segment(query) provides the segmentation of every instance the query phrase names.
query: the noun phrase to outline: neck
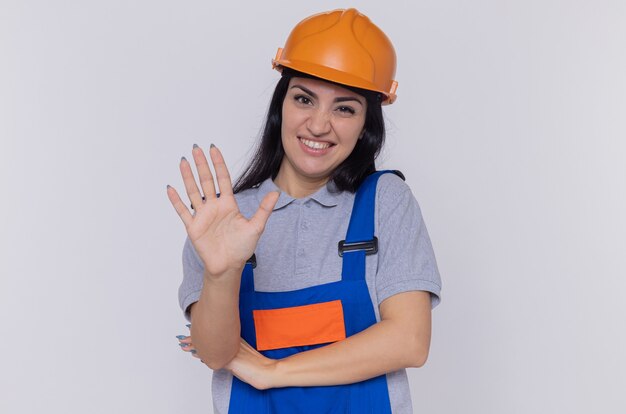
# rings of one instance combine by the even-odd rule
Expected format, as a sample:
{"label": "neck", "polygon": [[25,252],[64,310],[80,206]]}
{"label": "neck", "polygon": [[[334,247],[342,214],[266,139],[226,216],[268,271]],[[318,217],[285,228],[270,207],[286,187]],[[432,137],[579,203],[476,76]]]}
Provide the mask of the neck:
{"label": "neck", "polygon": [[306,177],[298,174],[294,171],[281,168],[273,182],[284,192],[285,192],[294,198],[303,198],[313,194],[328,182],[328,177],[314,178],[316,177]]}

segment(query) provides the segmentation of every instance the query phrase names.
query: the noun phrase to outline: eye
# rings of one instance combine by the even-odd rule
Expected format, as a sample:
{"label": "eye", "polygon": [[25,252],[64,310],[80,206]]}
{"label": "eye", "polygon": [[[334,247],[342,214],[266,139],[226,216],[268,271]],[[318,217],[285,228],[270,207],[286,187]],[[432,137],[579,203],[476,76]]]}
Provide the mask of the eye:
{"label": "eye", "polygon": [[351,107],[349,106],[341,106],[336,109],[341,113],[347,115],[354,115],[356,111]]}
{"label": "eye", "polygon": [[297,102],[304,105],[308,105],[312,103],[310,98],[304,95],[296,95],[294,98]]}

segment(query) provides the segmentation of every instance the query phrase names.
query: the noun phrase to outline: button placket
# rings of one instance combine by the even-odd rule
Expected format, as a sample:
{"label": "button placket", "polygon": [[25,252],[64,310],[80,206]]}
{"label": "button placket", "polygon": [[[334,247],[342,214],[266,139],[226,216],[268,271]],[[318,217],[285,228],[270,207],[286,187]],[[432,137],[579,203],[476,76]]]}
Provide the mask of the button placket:
{"label": "button placket", "polygon": [[[310,199],[300,205],[298,237],[298,244],[296,252],[296,273],[301,274],[308,273],[310,270],[311,264],[307,253],[304,247],[308,245],[307,241],[309,237],[309,221],[307,217],[310,210],[307,209],[310,207]],[[303,206],[308,208],[306,209],[302,208]]]}

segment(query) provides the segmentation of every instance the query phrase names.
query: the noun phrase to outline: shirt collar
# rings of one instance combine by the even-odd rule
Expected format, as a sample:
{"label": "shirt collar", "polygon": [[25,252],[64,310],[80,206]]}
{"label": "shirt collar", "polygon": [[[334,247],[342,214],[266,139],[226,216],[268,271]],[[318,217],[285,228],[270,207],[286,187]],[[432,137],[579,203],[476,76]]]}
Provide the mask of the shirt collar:
{"label": "shirt collar", "polygon": [[[309,198],[324,206],[329,207],[336,206],[339,202],[342,192],[338,190],[336,185],[333,181],[329,181],[316,192],[308,197],[301,198],[304,202]],[[262,201],[266,194],[272,191],[281,191],[271,178],[268,178],[259,185],[257,193],[257,199],[259,203]],[[281,192],[280,196],[273,210],[276,210],[282,208],[296,200],[285,192]]]}

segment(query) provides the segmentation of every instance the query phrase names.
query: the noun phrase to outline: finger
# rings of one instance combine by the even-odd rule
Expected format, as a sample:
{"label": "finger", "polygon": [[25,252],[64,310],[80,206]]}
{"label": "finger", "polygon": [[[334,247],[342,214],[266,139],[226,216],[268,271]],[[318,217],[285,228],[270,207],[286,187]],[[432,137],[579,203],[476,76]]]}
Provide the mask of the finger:
{"label": "finger", "polygon": [[179,344],[182,350],[187,352],[194,351],[195,351],[195,347],[190,343],[182,343],[182,342]]}
{"label": "finger", "polygon": [[216,199],[216,194],[213,177],[206,157],[202,149],[198,146],[195,143],[192,152],[198,173],[201,188],[203,193],[207,199]]}
{"label": "finger", "polygon": [[169,199],[176,211],[179,215],[184,223],[186,227],[192,223],[193,217],[192,215],[186,206],[182,201],[176,190],[172,186],[167,185],[167,194]]}
{"label": "finger", "polygon": [[190,165],[186,158],[182,156],[180,164],[180,169],[183,179],[184,184],[188,195],[193,207],[197,212],[197,208],[202,205],[202,196],[200,193],[197,185]]}
{"label": "finger", "polygon": [[231,180],[230,175],[222,155],[219,149],[213,145],[212,145],[210,149],[210,156],[214,166],[215,170],[220,193],[220,195],[232,195],[233,193]]}
{"label": "finger", "polygon": [[268,219],[272,212],[274,207],[279,199],[280,193],[276,191],[272,191],[265,195],[259,207],[253,216],[250,221],[256,228],[260,235],[263,232]]}
{"label": "finger", "polygon": [[191,336],[188,336],[180,335],[176,337],[178,338],[180,343],[189,344],[193,343],[192,342]]}

